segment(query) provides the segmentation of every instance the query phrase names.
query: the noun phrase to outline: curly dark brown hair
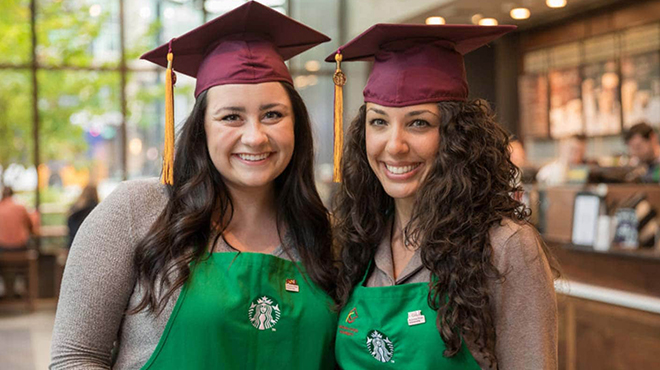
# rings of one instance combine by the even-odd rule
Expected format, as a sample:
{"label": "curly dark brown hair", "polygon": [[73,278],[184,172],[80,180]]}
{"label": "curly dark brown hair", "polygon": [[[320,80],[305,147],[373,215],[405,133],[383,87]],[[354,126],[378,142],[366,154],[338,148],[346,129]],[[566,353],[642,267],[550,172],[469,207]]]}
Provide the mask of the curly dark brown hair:
{"label": "curly dark brown hair", "polygon": [[[428,305],[437,311],[436,325],[446,346],[444,356],[451,357],[460,350],[463,338],[472,339],[491,366],[497,367],[495,348],[496,335],[490,304],[489,279],[502,280],[504,276],[492,263],[493,250],[489,237],[489,230],[506,218],[521,222],[529,218],[530,210],[511,196],[522,189],[515,183],[519,170],[510,160],[509,135],[495,120],[493,112],[483,99],[464,102],[438,102],[441,117],[439,153],[430,172],[417,192],[412,216],[404,231],[407,240],[414,240],[419,247],[423,264],[438,280],[430,285]],[[348,129],[342,165],[343,180],[334,202],[335,237],[341,260],[337,292],[340,308],[346,304],[355,285],[359,283],[383,236],[389,233],[387,226],[393,216],[394,201],[384,190],[368,163],[365,140],[366,106],[363,105]],[[558,275],[554,260],[542,245],[554,272]]]}

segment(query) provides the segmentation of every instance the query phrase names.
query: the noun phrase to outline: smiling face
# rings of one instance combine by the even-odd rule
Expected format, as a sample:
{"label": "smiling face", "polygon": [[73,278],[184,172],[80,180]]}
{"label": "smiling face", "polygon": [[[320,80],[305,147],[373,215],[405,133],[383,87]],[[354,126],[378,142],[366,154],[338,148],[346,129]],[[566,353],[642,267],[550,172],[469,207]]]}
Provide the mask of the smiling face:
{"label": "smiling face", "polygon": [[214,165],[230,188],[255,188],[272,186],[273,181],[285,170],[291,159],[294,149],[294,114],[291,102],[286,91],[280,83],[276,82],[258,84],[222,85],[209,88],[207,95],[207,105],[205,117],[205,129],[209,154]]}
{"label": "smiling face", "polygon": [[413,199],[416,193],[432,168],[434,161],[438,154],[440,137],[439,133],[440,113],[437,105],[432,103],[396,108],[367,103],[365,136],[366,140],[366,148],[369,164],[381,183],[386,193],[394,199]]}

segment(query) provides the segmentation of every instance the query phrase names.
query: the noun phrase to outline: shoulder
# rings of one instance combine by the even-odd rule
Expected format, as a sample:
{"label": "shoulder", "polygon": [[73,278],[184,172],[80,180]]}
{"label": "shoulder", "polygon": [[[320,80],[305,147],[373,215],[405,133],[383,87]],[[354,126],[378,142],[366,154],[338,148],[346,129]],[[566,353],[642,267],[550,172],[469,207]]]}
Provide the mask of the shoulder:
{"label": "shoulder", "polygon": [[0,207],[3,207],[9,210],[14,212],[18,212],[27,211],[26,207],[25,207],[21,204],[15,201],[11,198],[3,200],[0,203]]}
{"label": "shoulder", "polygon": [[119,184],[100,204],[98,208],[102,209],[113,208],[118,210],[147,212],[153,209],[161,210],[168,201],[168,194],[165,186],[161,184],[157,178],[125,181]]}
{"label": "shoulder", "polygon": [[160,183],[158,178],[148,178],[150,179],[145,179],[125,181],[119,184],[114,190],[102,203],[111,201],[115,202],[120,201],[136,201],[142,205],[154,203],[158,204],[162,203],[168,199],[166,187]]}
{"label": "shoulder", "polygon": [[[493,249],[493,261],[496,267],[509,267],[519,265],[528,265],[538,260],[542,260],[542,264],[546,263],[541,239],[536,229],[530,223],[523,221],[516,221],[505,217],[498,225],[491,227],[490,234],[491,245]],[[499,270],[502,274],[507,272]]]}
{"label": "shoulder", "polygon": [[94,230],[104,226],[117,228],[124,224],[126,229],[130,229],[131,233],[136,232],[141,235],[144,230],[149,228],[168,202],[166,187],[160,183],[158,179],[149,179],[125,181],[121,183],[90,213],[90,217],[85,219],[85,223],[89,223],[89,226],[95,225]]}
{"label": "shoulder", "polygon": [[492,280],[489,284],[493,318],[496,329],[496,351],[500,368],[507,369],[557,369],[557,316],[556,295],[554,289],[554,279],[543,246],[543,242],[535,228],[528,223],[505,219],[500,224],[491,229],[491,244],[493,248],[493,263],[504,278]]}

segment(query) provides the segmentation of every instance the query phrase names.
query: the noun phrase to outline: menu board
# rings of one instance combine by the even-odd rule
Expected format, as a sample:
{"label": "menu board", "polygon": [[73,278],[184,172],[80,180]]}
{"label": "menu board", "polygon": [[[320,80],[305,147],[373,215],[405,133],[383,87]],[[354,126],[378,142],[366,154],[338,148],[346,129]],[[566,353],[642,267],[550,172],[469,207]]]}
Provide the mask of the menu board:
{"label": "menu board", "polygon": [[621,61],[621,67],[622,81],[621,90],[624,128],[629,128],[633,125],[640,122],[645,122],[656,127],[660,127],[660,53],[656,51],[655,52],[623,57]]}
{"label": "menu board", "polygon": [[583,132],[582,119],[582,102],[580,98],[581,92],[579,68],[575,67],[561,70],[552,70],[549,74],[550,102],[549,118],[550,124],[550,133],[551,137],[556,139],[569,137]]}
{"label": "menu board", "polygon": [[548,138],[548,77],[544,74],[530,74],[521,76],[519,80],[519,102],[522,132],[524,137],[544,138]]}
{"label": "menu board", "polygon": [[621,130],[621,105],[619,95],[620,84],[616,61],[611,60],[603,62],[599,62],[586,65],[582,68],[583,74],[583,79],[581,85],[583,113],[584,113],[585,134],[589,136],[610,135],[620,134]]}

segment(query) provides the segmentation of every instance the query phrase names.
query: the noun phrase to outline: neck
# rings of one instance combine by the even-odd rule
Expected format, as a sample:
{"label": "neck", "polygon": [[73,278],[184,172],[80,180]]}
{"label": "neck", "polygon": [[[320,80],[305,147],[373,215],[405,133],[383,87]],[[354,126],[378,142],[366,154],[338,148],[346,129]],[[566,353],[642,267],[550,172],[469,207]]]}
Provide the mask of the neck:
{"label": "neck", "polygon": [[[233,206],[233,214],[226,230],[236,234],[240,231],[250,230],[253,232],[255,228],[262,226],[270,225],[275,223],[276,215],[275,194],[272,186],[260,188],[235,188],[228,186]],[[228,218],[229,214],[224,216]]]}
{"label": "neck", "polygon": [[233,214],[231,220],[228,219],[230,214],[223,215],[229,223],[223,233],[225,239],[230,246],[240,251],[262,253],[272,253],[280,243],[280,232],[277,221],[277,213],[274,189],[270,186],[258,189],[250,188],[244,188],[238,189],[228,186],[233,206]]}
{"label": "neck", "polygon": [[393,240],[399,240],[403,243],[403,230],[410,221],[414,204],[414,198],[402,198],[400,199],[395,199],[395,206],[394,229],[392,237]]}
{"label": "neck", "polygon": [[[411,199],[395,199],[395,212],[391,237],[390,244],[393,266],[393,278],[396,280],[405,269],[415,252],[415,242],[404,236],[404,229],[410,220],[414,201]],[[412,244],[406,245],[406,241]]]}

